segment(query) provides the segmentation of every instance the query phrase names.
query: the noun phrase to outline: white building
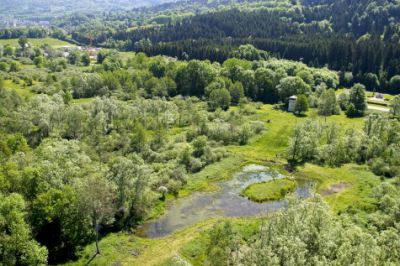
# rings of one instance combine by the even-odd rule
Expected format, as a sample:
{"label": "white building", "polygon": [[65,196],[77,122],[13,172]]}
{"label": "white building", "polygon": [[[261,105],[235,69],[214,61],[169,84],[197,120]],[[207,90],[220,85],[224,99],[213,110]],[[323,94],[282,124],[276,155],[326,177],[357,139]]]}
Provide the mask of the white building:
{"label": "white building", "polygon": [[288,112],[294,112],[297,99],[297,96],[294,95],[289,98]]}

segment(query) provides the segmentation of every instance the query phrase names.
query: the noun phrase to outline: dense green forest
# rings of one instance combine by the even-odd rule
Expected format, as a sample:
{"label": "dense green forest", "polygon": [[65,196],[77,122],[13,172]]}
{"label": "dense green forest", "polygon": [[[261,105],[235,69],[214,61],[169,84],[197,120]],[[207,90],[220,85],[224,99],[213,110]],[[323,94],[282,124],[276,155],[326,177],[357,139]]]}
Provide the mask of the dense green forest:
{"label": "dense green forest", "polygon": [[237,5],[232,9],[205,11],[176,20],[174,13],[153,18],[160,25],[130,30],[104,26],[98,29],[85,26],[72,31],[73,38],[78,41],[88,43],[88,32],[99,32],[93,35],[93,43],[130,50],[143,51],[150,55],[164,54],[182,59],[205,59],[222,62],[229,57],[233,47],[249,42],[260,49],[269,51],[280,57],[302,61],[310,65],[319,67],[327,65],[332,69],[352,72],[355,82],[364,82],[372,89],[390,90],[389,81],[398,72],[399,36],[398,28],[400,7],[396,1],[295,1],[281,2],[268,1],[257,4]]}
{"label": "dense green forest", "polygon": [[[49,16],[50,26],[4,27],[0,29],[0,265],[247,265],[399,265],[400,258],[400,3],[396,1],[305,0],[223,1],[177,1],[149,7],[118,9],[118,4],[130,1],[86,1],[72,7],[56,1],[50,5],[44,2],[35,9],[14,11],[9,0],[3,8],[17,17],[35,19],[37,11]],[[89,2],[97,5],[98,15],[88,11]],[[72,9],[67,14],[56,7]],[[36,1],[24,1],[25,6]]]}
{"label": "dense green forest", "polygon": [[[59,38],[86,44],[93,44],[104,47],[146,52],[149,56],[161,54],[186,59],[198,59],[216,61],[221,63],[230,57],[234,48],[249,43],[260,49],[268,51],[281,58],[300,60],[311,66],[320,67],[326,66],[342,72],[342,85],[350,85],[357,82],[364,83],[368,89],[396,93],[390,85],[390,79],[399,72],[399,29],[400,5],[395,1],[275,1],[263,1],[235,2],[214,1],[206,2],[196,1],[169,3],[163,5],[126,11],[118,11],[96,14],[80,13],[51,19],[53,28],[4,29],[0,31],[0,38],[17,38],[21,36],[36,38],[50,35]],[[351,84],[343,77],[351,71],[352,77]]]}

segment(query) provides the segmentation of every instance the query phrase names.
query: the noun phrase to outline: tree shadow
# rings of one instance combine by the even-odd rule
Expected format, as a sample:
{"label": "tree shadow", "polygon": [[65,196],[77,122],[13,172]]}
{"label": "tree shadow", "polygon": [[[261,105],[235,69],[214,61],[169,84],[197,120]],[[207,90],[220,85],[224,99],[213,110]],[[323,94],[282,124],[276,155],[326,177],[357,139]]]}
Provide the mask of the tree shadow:
{"label": "tree shadow", "polygon": [[305,162],[294,160],[287,160],[287,164],[284,165],[286,166],[284,166],[287,171],[291,173],[296,172],[298,167],[301,166],[302,166],[306,163]]}
{"label": "tree shadow", "polygon": [[96,252],[85,264],[85,266],[87,266],[96,258],[98,254]]}
{"label": "tree shadow", "polygon": [[306,117],[308,116],[304,113],[293,113],[296,117],[300,117],[301,118]]}

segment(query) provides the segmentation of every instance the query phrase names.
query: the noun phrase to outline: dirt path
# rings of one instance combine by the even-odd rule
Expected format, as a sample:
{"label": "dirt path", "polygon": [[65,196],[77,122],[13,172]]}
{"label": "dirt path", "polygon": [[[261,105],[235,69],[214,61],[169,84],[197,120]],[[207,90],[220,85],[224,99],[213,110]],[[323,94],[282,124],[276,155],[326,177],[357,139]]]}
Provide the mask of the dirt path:
{"label": "dirt path", "polygon": [[179,252],[180,249],[186,244],[192,240],[205,230],[211,227],[215,220],[209,220],[207,221],[196,225],[183,230],[172,235],[164,238],[157,239],[157,244],[149,246],[144,252],[137,257],[131,261],[124,261],[123,265],[136,265],[140,266],[144,265],[153,266],[159,265]]}

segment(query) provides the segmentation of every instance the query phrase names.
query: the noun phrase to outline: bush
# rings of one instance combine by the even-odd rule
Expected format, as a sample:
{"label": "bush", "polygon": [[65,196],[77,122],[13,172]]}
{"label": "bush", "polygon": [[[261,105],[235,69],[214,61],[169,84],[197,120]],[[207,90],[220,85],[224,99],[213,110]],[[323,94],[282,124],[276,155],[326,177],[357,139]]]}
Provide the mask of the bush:
{"label": "bush", "polygon": [[215,111],[217,108],[221,108],[223,110],[227,110],[229,107],[231,103],[231,96],[228,90],[224,88],[220,89],[216,89],[211,92],[209,98],[208,103],[211,111]]}

